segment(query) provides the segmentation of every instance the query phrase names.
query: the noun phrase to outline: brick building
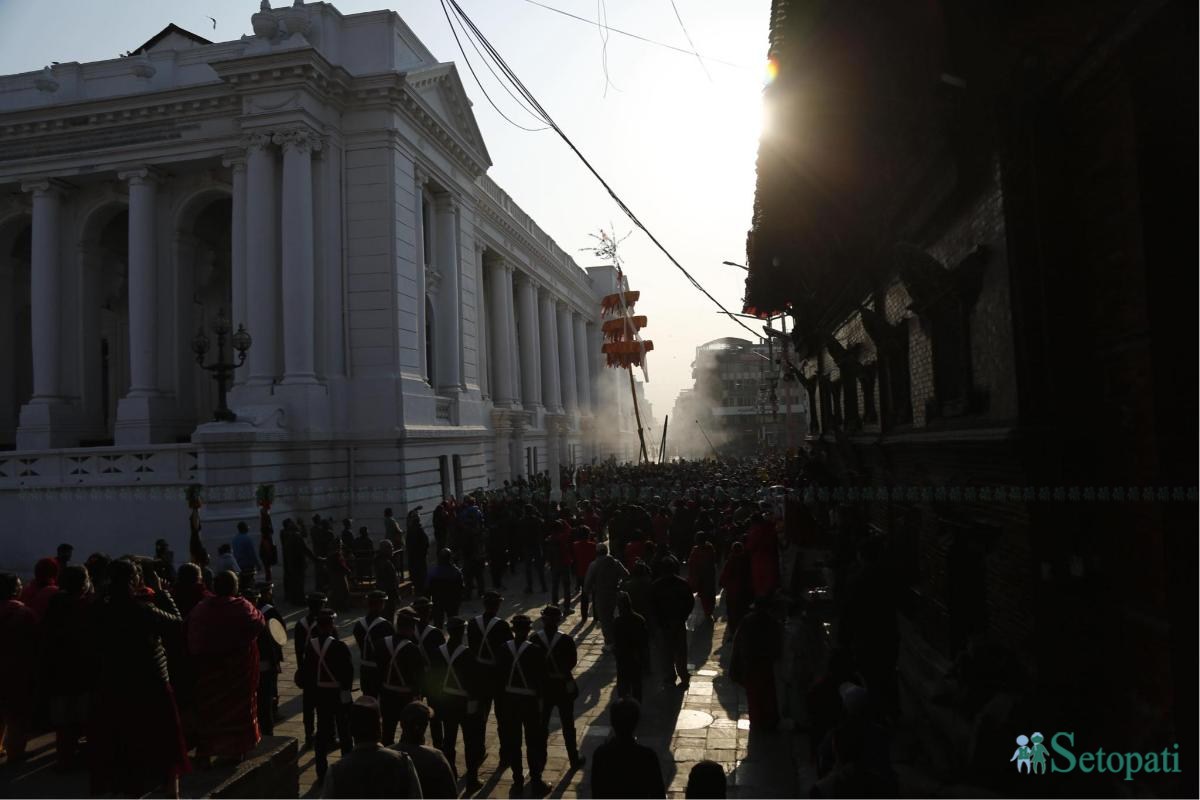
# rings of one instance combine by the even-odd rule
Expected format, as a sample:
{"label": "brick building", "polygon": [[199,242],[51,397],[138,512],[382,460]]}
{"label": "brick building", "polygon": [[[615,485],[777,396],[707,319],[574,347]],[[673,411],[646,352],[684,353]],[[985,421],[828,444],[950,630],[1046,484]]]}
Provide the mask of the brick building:
{"label": "brick building", "polygon": [[1197,389],[1195,187],[1197,161],[1195,4],[1183,2],[975,3],[774,0],[769,47],[778,74],[765,91],[769,122],[760,145],[753,226],[748,237],[747,311],[764,316],[789,310],[812,414],[808,437],[842,485],[906,488],[845,515],[848,536],[879,530],[906,589],[902,618],[904,679],[914,696],[980,636],[1007,648],[1031,677],[1021,690],[1040,715],[1030,725],[1068,730],[1111,749],[1147,751],[1180,742],[1188,785],[1195,787]]}

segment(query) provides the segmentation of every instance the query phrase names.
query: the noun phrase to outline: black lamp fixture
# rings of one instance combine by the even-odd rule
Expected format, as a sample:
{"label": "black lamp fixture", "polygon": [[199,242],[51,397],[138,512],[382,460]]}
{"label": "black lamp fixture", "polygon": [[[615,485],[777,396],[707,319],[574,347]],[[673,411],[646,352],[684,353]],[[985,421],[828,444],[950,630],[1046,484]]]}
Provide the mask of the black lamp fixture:
{"label": "black lamp fixture", "polygon": [[193,339],[191,345],[197,361],[201,368],[212,373],[218,387],[218,404],[213,416],[214,421],[225,422],[234,422],[238,417],[227,407],[227,390],[235,369],[244,365],[252,340],[250,335],[241,324],[229,339],[239,359],[235,362],[225,360],[225,346],[231,330],[230,321],[222,308],[212,324],[212,332],[217,336],[216,362],[206,365],[204,362],[211,343],[202,326]]}

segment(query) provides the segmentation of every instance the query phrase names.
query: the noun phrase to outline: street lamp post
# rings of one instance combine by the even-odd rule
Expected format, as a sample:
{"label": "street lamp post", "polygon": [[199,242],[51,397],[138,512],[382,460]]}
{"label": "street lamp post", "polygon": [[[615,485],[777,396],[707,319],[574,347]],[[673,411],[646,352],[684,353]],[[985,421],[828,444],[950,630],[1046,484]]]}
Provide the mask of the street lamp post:
{"label": "street lamp post", "polygon": [[233,422],[237,420],[236,414],[229,409],[227,403],[227,390],[235,369],[243,365],[252,342],[251,337],[241,324],[231,338],[231,343],[238,356],[237,363],[225,360],[225,351],[226,337],[230,335],[231,324],[223,309],[218,312],[217,317],[212,326],[212,331],[217,335],[216,359],[214,363],[206,365],[203,361],[210,348],[210,341],[201,326],[191,343],[197,362],[201,368],[212,373],[218,387],[218,404],[213,416],[214,421],[223,422]]}

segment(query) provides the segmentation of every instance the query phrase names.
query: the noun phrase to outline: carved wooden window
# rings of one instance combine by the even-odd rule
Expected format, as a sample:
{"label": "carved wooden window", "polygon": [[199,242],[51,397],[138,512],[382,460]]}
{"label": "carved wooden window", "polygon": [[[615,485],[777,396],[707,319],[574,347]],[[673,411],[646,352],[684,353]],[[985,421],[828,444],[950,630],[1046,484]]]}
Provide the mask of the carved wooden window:
{"label": "carved wooden window", "polygon": [[911,370],[909,358],[909,339],[906,325],[902,322],[885,359],[886,377],[888,389],[888,398],[887,421],[894,426],[911,424],[913,419],[911,396]]}
{"label": "carved wooden window", "polygon": [[877,364],[867,364],[861,368],[858,377],[858,381],[863,393],[863,422],[867,424],[874,424],[878,422],[878,417],[874,392]]}
{"label": "carved wooden window", "polygon": [[932,342],[934,398],[926,404],[926,418],[931,419],[961,415],[981,410],[987,402],[984,393],[974,391],[969,329],[971,312],[981,288],[983,272],[987,259],[987,250],[981,246],[977,247],[953,269],[946,269],[934,258],[918,248],[902,244],[897,249],[900,259],[900,274],[912,299],[909,308],[919,316],[921,326]]}
{"label": "carved wooden window", "polygon": [[842,388],[843,427],[848,431],[857,431],[862,429],[859,413],[857,390],[858,384],[853,374],[844,372],[841,382]]}

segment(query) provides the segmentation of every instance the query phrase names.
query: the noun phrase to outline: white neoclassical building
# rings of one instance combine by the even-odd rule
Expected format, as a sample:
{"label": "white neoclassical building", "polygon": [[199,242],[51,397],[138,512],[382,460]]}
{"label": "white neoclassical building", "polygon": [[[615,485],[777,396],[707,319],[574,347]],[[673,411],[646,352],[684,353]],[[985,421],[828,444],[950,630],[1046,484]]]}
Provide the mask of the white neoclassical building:
{"label": "white neoclassical building", "polygon": [[[94,63],[60,63],[39,72],[0,76],[0,469],[0,566],[19,567],[66,539],[81,551],[145,549],[161,535],[186,553],[184,486],[205,486],[205,529],[219,538],[232,532],[232,521],[253,515],[255,485],[274,483],[279,513],[348,514],[375,525],[384,505],[402,510],[530,472],[611,456],[635,458],[636,434],[625,374],[602,367],[597,299],[617,287],[610,267],[581,269],[485,174],[491,162],[454,64],[438,62],[394,11],[342,15],[331,4],[299,3],[253,14],[253,36],[215,44],[172,25],[126,57]],[[221,311],[253,340],[228,396],[235,422],[213,422],[217,385],[196,363],[192,342],[201,327],[215,346],[212,328]]]}

